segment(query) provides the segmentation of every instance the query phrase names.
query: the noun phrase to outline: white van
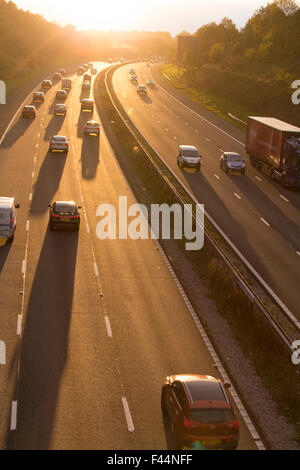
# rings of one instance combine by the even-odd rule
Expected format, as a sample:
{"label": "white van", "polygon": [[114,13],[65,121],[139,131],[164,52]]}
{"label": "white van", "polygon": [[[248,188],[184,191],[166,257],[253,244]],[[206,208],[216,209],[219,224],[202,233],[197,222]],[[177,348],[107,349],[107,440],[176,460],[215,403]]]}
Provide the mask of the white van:
{"label": "white van", "polygon": [[15,204],[14,198],[10,197],[0,197],[0,239],[8,239],[12,241],[14,237],[14,233],[16,226],[17,217],[16,210],[19,206],[19,204]]}

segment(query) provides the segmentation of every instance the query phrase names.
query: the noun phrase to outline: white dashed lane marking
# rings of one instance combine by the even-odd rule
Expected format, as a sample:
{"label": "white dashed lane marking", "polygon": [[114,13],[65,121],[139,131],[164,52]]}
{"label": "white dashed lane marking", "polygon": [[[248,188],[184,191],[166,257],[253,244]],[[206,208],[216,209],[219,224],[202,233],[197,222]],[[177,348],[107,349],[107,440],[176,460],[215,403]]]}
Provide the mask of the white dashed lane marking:
{"label": "white dashed lane marking", "polygon": [[260,218],[260,219],[266,226],[270,226],[270,225],[264,218]]}
{"label": "white dashed lane marking", "polygon": [[108,336],[111,337],[112,337],[112,332],[109,319],[108,316],[105,316],[104,318],[106,326]]}
{"label": "white dashed lane marking", "polygon": [[280,197],[287,202],[289,202],[289,200],[282,195],[280,193]]}
{"label": "white dashed lane marking", "polygon": [[126,420],[129,433],[134,431],[134,427],[128,404],[126,397],[122,397],[122,402],[124,410]]}

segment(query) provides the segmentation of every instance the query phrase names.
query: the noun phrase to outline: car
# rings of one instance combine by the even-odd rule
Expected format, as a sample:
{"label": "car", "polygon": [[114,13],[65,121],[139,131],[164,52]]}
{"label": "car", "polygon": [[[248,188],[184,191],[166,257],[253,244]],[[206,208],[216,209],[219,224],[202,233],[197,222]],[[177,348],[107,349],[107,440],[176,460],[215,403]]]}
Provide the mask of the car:
{"label": "car", "polygon": [[83,67],[85,72],[86,71],[89,69],[88,64],[84,64]]}
{"label": "car", "polygon": [[135,75],[131,75],[130,77],[130,81],[133,83],[137,83],[138,81],[138,77]]}
{"label": "car", "polygon": [[130,68],[129,70],[129,74],[136,74],[136,70],[134,68]]}
{"label": "car", "polygon": [[227,174],[229,172],[245,174],[246,167],[245,162],[245,161],[242,156],[238,153],[234,152],[223,152],[223,153],[220,158],[220,168],[224,170]]}
{"label": "car", "polygon": [[83,77],[83,81],[86,81],[91,82],[92,79],[91,74],[87,73],[85,73]]}
{"label": "car", "polygon": [[20,205],[15,203],[15,199],[12,197],[0,197],[0,240],[5,242],[6,240],[13,241],[15,229],[16,229],[17,217],[16,209],[20,207]]}
{"label": "car", "polygon": [[65,90],[58,90],[56,93],[56,97],[55,95],[56,100],[65,100],[67,98],[67,94]]}
{"label": "car", "polygon": [[62,103],[56,103],[54,107],[54,115],[61,115],[66,116],[67,110],[66,105]]}
{"label": "car", "polygon": [[59,135],[55,135],[50,138],[49,149],[50,152],[58,151],[60,152],[64,152],[68,153],[68,141],[66,137],[64,136]]}
{"label": "car", "polygon": [[70,90],[72,87],[72,79],[67,78],[63,78],[65,79],[62,79],[62,89],[65,90]]}
{"label": "car", "polygon": [[89,81],[84,81],[82,84],[82,90],[85,90],[90,91],[90,89],[91,85]]}
{"label": "car", "polygon": [[139,94],[143,94],[146,95],[147,93],[147,89],[145,85],[138,85],[137,89],[137,93]]}
{"label": "car", "polygon": [[79,75],[82,75],[84,72],[84,68],[81,66],[80,66],[77,71],[78,76]]}
{"label": "car", "polygon": [[57,71],[63,76],[66,74],[66,70],[63,68],[61,68]]}
{"label": "car", "polygon": [[57,72],[53,75],[53,80],[56,81],[57,81],[61,80],[62,76],[61,73]]}
{"label": "car", "polygon": [[22,110],[22,114],[21,114],[23,118],[35,118],[36,116],[36,110],[35,106],[31,105],[25,105]]}
{"label": "car", "polygon": [[154,86],[156,85],[154,80],[147,80],[146,85],[150,88],[156,87]]}
{"label": "car", "polygon": [[41,88],[50,89],[52,87],[52,83],[51,80],[43,80],[41,86],[43,87]]}
{"label": "car", "polygon": [[231,386],[227,383],[223,384],[220,380],[208,375],[188,374],[181,374],[167,376],[162,386],[161,401],[161,405],[164,421],[166,423],[171,434],[174,448],[179,449],[184,445],[189,447],[207,449],[229,449],[233,450],[237,448],[239,437],[239,426],[237,418],[225,389]]}
{"label": "car", "polygon": [[51,230],[59,228],[71,228],[77,231],[79,230],[80,222],[80,216],[79,209],[81,209],[81,206],[77,206],[74,201],[56,201],[48,205],[49,209],[49,227]]}
{"label": "car", "polygon": [[178,149],[177,158],[177,164],[182,170],[184,167],[188,167],[195,168],[199,171],[201,167],[201,157],[199,151],[195,146],[187,145],[180,145]]}
{"label": "car", "polygon": [[89,111],[93,112],[94,107],[94,103],[93,100],[89,99],[83,99],[81,102],[81,111]]}
{"label": "car", "polygon": [[89,69],[93,68],[93,63],[91,62],[88,63],[88,68],[91,68]]}
{"label": "car", "polygon": [[97,73],[97,69],[96,68],[92,68],[91,70],[91,74],[94,75],[98,74]]}
{"label": "car", "polygon": [[99,123],[93,120],[89,121],[87,121],[84,127],[84,132],[85,134],[94,135],[99,135],[100,133],[100,127]]}
{"label": "car", "polygon": [[42,92],[37,91],[33,93],[33,102],[44,102],[45,100],[45,96],[43,92]]}

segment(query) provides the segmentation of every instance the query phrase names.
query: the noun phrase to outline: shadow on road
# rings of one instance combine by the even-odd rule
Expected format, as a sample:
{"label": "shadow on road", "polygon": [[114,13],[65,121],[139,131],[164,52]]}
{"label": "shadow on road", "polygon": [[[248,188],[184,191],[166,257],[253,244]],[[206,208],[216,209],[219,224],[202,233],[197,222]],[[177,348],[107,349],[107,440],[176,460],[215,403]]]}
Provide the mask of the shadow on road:
{"label": "shadow on road", "polygon": [[81,160],[80,158],[81,166],[81,171],[82,177],[87,179],[91,179],[95,178],[97,171],[98,164],[100,163],[100,136],[85,135],[83,138],[81,153]]}
{"label": "shadow on road", "polygon": [[75,270],[78,245],[78,232],[53,232],[48,229],[46,234],[35,274],[26,311],[20,354],[22,366],[20,370],[18,412],[17,449],[46,449],[50,447],[61,380],[67,360],[68,352],[69,332],[73,298]]}
{"label": "shadow on road", "polygon": [[35,119],[29,118],[24,118],[20,115],[19,119],[14,124],[7,133],[3,141],[1,146],[5,148],[8,148],[14,145],[18,140],[22,138],[22,137],[33,122],[36,118]]}
{"label": "shadow on road", "polygon": [[41,214],[48,211],[48,204],[52,202],[52,198],[58,188],[63,172],[66,161],[67,155],[66,153],[56,152],[53,153],[47,152],[42,165],[36,182],[34,186],[31,208],[31,214]]}

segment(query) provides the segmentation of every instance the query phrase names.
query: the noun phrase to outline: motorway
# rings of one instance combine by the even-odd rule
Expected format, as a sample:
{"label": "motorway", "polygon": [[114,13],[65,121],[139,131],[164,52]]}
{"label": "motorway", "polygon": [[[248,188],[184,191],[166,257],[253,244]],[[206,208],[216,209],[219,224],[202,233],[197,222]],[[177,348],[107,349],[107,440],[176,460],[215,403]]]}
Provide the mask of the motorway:
{"label": "motorway", "polygon": [[[113,75],[113,86],[122,105],[138,129],[193,195],[199,203],[203,203],[207,212],[264,280],[284,303],[295,317],[300,319],[299,287],[300,283],[300,196],[299,191],[290,191],[281,187],[267,176],[251,167],[245,152],[245,133],[199,106],[200,116],[176,99],[160,85],[148,90],[147,96],[138,96],[135,85],[129,81],[129,68],[135,67],[140,84],[145,84],[148,79],[156,78],[157,66],[149,66],[144,62],[121,66]],[[176,161],[179,144],[195,145],[203,156],[201,172],[197,173],[192,169],[179,170]],[[219,158],[223,151],[239,152],[245,156],[247,163],[246,175],[227,174],[220,169]],[[166,87],[170,92],[170,87],[167,82]]]}
{"label": "motorway", "polygon": [[[0,365],[0,449],[167,449],[167,444],[160,407],[161,386],[165,376],[174,373],[199,373],[220,376],[215,366],[216,358],[211,355],[173,273],[153,240],[99,240],[96,235],[96,211],[99,203],[110,203],[117,207],[119,195],[128,195],[128,204],[135,202],[103,132],[100,137],[83,136],[83,123],[91,118],[91,113],[80,113],[81,77],[73,75],[73,86],[66,101],[68,112],[66,118],[53,115],[54,96],[59,84],[46,91],[46,101],[39,105],[36,120],[26,120],[17,115],[0,148],[0,195],[13,196],[21,206],[18,210],[18,221],[14,242],[0,247],[0,340],[6,344],[6,362]],[[79,233],[48,231],[48,204],[55,200],[72,200],[83,206]],[[49,137],[58,133],[70,138],[68,155],[48,152]],[[256,449],[257,445],[243,419],[238,408],[237,412],[240,425],[239,449]],[[97,63],[98,71],[107,64]],[[95,109],[93,118],[99,120]]]}

